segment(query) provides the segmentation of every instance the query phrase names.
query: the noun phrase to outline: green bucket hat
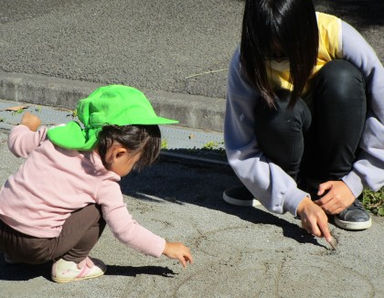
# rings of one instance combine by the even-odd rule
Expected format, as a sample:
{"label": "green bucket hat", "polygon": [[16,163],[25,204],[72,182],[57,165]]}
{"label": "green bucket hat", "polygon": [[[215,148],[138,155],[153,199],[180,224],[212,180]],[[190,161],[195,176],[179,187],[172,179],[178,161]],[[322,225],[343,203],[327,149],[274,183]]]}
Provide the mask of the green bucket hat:
{"label": "green bucket hat", "polygon": [[76,121],[71,121],[65,125],[50,128],[47,133],[48,138],[56,145],[68,149],[87,151],[92,149],[98,140],[98,135],[104,125],[157,125],[178,123],[178,121],[157,116],[152,106],[149,101],[142,92],[132,87],[120,85],[109,85],[97,89],[86,98],[79,101],[76,108],[77,116],[83,125]]}

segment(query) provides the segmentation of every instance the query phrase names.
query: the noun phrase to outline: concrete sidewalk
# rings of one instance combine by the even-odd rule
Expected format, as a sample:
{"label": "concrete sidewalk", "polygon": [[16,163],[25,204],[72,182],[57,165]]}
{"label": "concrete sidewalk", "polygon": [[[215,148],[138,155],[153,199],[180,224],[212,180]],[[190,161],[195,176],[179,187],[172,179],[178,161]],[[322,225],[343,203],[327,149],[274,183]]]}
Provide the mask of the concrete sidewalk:
{"label": "concrete sidewalk", "polygon": [[[158,163],[138,174],[134,173],[123,179],[121,185],[129,210],[140,223],[154,232],[171,241],[181,241],[191,248],[196,263],[184,269],[175,261],[162,257],[158,259],[144,256],[120,244],[107,229],[92,252],[92,256],[103,260],[108,266],[107,274],[98,279],[61,285],[50,282],[50,264],[38,266],[6,265],[0,255],[0,297],[206,297],[384,297],[384,276],[382,256],[384,219],[374,216],[372,229],[360,232],[348,232],[330,225],[332,232],[339,242],[338,250],[333,252],[324,240],[311,237],[300,228],[300,222],[290,214],[273,215],[261,207],[236,207],[228,205],[221,198],[223,190],[239,183],[229,167],[225,163],[209,162],[185,162],[189,159],[171,158],[163,154]],[[18,167],[22,161],[9,154],[6,143],[8,131],[12,126],[20,121],[21,113],[4,110],[21,104],[13,101],[0,101],[0,171],[1,185]],[[180,135],[168,140],[170,152],[195,148],[203,148],[208,137],[220,144],[220,133],[177,127],[162,128],[163,136]],[[71,111],[38,105],[29,105],[28,110],[39,115],[46,126],[71,120]]]}

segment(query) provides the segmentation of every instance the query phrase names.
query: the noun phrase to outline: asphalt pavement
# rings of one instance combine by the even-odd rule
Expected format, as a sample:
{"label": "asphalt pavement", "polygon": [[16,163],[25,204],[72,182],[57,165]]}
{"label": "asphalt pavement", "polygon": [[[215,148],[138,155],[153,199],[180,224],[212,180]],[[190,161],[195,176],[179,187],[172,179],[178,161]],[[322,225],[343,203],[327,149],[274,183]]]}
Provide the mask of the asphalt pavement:
{"label": "asphalt pavement", "polygon": [[[12,156],[7,149],[6,140],[10,128],[20,120],[21,113],[4,110],[27,102],[29,111],[38,114],[46,126],[70,120],[75,103],[100,85],[121,83],[142,89],[160,115],[180,119],[180,126],[161,127],[165,143],[159,162],[141,173],[135,173],[123,179],[121,185],[129,210],[141,224],[169,240],[183,242],[190,247],[196,262],[184,269],[176,262],[163,257],[157,259],[141,255],[117,242],[107,228],[91,255],[101,259],[108,265],[107,275],[97,279],[60,286],[50,281],[50,264],[38,266],[6,265],[0,255],[0,297],[325,297],[384,297],[384,262],[382,256],[384,219],[373,215],[373,227],[366,231],[348,232],[329,224],[339,243],[337,250],[333,252],[325,241],[308,235],[300,227],[300,221],[289,214],[279,215],[270,213],[262,207],[235,207],[222,202],[222,190],[240,183],[226,163],[222,148],[222,134],[228,62],[239,41],[243,1],[231,0],[140,1],[136,0],[49,0],[5,0],[0,11],[0,179],[1,185],[11,173],[15,172],[22,161]],[[329,1],[317,0],[318,10],[334,13],[344,18],[360,30],[383,60],[384,56],[383,19],[384,6],[382,0]]]}
{"label": "asphalt pavement", "polygon": [[[228,66],[232,54],[239,43],[244,0],[186,0],[182,1],[168,0],[151,1],[129,0],[3,0],[0,13],[0,98],[10,100],[73,108],[79,97],[85,96],[97,86],[114,83],[130,85],[143,90],[154,104],[156,109],[166,116],[175,116],[186,127],[222,131]],[[320,11],[336,14],[356,27],[376,51],[380,59],[384,61],[384,2],[380,0],[315,0],[316,8]]]}

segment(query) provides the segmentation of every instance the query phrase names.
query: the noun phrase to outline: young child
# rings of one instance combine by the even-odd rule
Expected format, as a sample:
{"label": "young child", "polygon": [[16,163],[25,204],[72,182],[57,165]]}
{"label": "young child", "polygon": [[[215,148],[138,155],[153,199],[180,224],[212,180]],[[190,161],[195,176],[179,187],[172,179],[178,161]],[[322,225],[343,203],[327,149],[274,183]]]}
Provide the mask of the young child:
{"label": "young child", "polygon": [[77,115],[82,125],[75,121],[48,129],[40,126],[40,119],[28,112],[23,115],[20,125],[15,126],[11,131],[8,140],[8,146],[15,156],[27,158],[16,174],[8,178],[0,193],[0,249],[4,254],[5,261],[9,263],[21,263],[38,264],[53,260],[52,279],[60,283],[97,277],[104,274],[106,267],[101,261],[89,258],[89,253],[101,235],[106,223],[117,238],[123,243],[145,254],[158,257],[163,254],[170,258],[178,259],[184,267],[193,261],[189,248],[178,242],[168,242],[138,224],[129,213],[125,205],[118,181],[134,168],[139,168],[152,164],[159,154],[161,139],[160,131],[157,125],[177,123],[177,121],[159,117],[155,113],[150,103],[140,91],[134,88],[120,85],[111,85],[97,89],[86,98],[79,101],[77,108]]}

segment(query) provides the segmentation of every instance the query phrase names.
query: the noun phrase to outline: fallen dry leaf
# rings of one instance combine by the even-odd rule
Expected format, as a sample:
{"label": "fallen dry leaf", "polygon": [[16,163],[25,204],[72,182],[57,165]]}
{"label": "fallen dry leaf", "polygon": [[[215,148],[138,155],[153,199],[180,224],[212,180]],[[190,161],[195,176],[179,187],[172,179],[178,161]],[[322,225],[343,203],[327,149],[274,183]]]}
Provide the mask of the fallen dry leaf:
{"label": "fallen dry leaf", "polygon": [[23,110],[29,107],[28,105],[19,105],[21,106],[16,106],[5,108],[6,111],[18,111]]}

